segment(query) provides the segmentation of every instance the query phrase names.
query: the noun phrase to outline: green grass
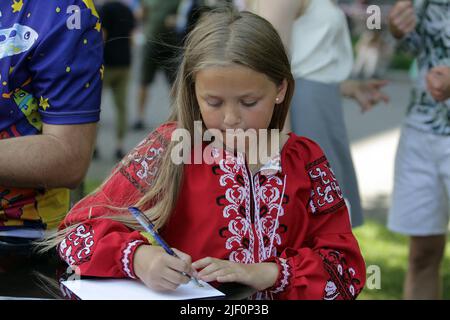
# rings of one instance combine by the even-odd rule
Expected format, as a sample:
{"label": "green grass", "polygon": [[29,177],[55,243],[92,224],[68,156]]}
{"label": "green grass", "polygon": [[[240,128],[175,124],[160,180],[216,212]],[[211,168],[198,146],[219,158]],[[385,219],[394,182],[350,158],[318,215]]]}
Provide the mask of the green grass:
{"label": "green grass", "polygon": [[[366,266],[374,265],[379,266],[381,273],[381,289],[369,289],[367,285],[360,295],[358,299],[402,299],[403,283],[406,273],[408,257],[408,238],[397,234],[391,233],[384,225],[374,221],[369,220],[362,226],[353,230],[358,241],[366,262]],[[442,269],[443,280],[444,282],[443,291],[444,299],[450,299],[450,241],[447,241],[446,252]],[[369,280],[372,273],[367,274]]]}
{"label": "green grass", "polygon": [[390,64],[390,68],[394,69],[405,70],[405,71],[409,70],[414,58],[410,55],[406,53],[400,52],[396,52],[393,56],[391,61]]}
{"label": "green grass", "polygon": [[88,194],[95,190],[103,181],[97,180],[92,180],[88,179],[85,181],[84,190],[85,194]]}

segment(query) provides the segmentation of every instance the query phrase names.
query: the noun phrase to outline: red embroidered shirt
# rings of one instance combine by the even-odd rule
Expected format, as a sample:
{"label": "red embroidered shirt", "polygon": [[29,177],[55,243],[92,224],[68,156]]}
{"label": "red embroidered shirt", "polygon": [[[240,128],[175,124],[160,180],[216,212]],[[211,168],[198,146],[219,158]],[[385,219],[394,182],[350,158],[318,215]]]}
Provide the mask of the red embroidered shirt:
{"label": "red embroidered shirt", "polygon": [[[172,246],[192,256],[193,261],[208,256],[243,263],[276,262],[279,268],[279,277],[274,286],[261,293],[260,297],[279,299],[354,299],[363,288],[365,281],[365,264],[356,240],[352,233],[347,209],[341,191],[327,160],[319,146],[309,139],[291,134],[278,159],[271,162],[271,168],[282,162],[278,170],[250,172],[242,156],[227,153],[213,164],[185,164],[182,186],[176,207],[168,222],[160,232],[163,238]],[[133,231],[121,223],[100,217],[112,213],[105,205],[125,207],[133,205],[151,186],[157,168],[155,164],[165,147],[175,125],[169,124],[160,127],[128,154],[105,185],[96,193],[85,198],[74,206],[60,228],[78,223],[82,223],[61,242],[58,248],[60,256],[69,264],[78,267],[82,275],[105,277],[135,277],[132,261],[136,247],[150,242],[138,231]],[[212,152],[212,157],[218,157],[219,152]]]}

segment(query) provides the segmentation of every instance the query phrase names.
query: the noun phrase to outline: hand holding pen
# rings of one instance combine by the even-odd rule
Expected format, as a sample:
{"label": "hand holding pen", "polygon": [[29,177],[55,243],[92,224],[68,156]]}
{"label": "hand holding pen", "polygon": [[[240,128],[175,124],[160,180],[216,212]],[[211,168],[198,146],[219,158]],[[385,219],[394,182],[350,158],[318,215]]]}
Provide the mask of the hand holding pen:
{"label": "hand holding pen", "polygon": [[[142,246],[138,248],[135,254],[135,272],[148,286],[164,289],[176,289],[179,284],[187,283],[191,280],[195,282],[198,286],[201,286],[197,279],[188,275],[192,270],[190,256],[170,247],[155,230],[154,226],[148,218],[137,208],[132,207],[128,209],[149,234],[150,233],[155,240],[162,247],[156,246]],[[162,253],[167,252],[169,256]]]}

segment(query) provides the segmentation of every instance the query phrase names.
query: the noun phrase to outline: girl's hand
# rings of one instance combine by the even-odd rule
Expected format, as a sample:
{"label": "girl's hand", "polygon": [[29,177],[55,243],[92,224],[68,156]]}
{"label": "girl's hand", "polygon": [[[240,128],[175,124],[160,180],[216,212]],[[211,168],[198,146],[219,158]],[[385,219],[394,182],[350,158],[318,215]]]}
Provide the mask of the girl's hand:
{"label": "girl's hand", "polygon": [[369,80],[365,81],[349,80],[345,80],[341,85],[341,93],[345,96],[354,99],[359,105],[363,113],[373,108],[377,104],[382,101],[385,103],[389,103],[389,97],[380,90],[389,82],[385,80]]}
{"label": "girl's hand", "polygon": [[184,272],[190,275],[192,274],[191,257],[188,255],[176,249],[172,248],[180,258],[174,257],[165,252],[163,248],[158,246],[142,245],[136,250],[134,257],[134,270],[137,277],[149,287],[156,290],[176,290],[180,284],[187,284],[191,279],[181,273]]}
{"label": "girl's hand", "polygon": [[216,258],[207,257],[197,261],[192,264],[192,267],[197,270],[203,269],[197,274],[197,278],[206,282],[216,281],[221,283],[232,282],[240,283],[254,288],[259,291],[264,290],[274,285],[278,277],[278,266],[274,263],[267,263],[247,264],[237,263],[225,260],[216,259]]}
{"label": "girl's hand", "polygon": [[435,100],[439,102],[444,101],[450,98],[450,67],[446,66],[438,66],[431,69],[428,73],[426,78],[428,90]]}

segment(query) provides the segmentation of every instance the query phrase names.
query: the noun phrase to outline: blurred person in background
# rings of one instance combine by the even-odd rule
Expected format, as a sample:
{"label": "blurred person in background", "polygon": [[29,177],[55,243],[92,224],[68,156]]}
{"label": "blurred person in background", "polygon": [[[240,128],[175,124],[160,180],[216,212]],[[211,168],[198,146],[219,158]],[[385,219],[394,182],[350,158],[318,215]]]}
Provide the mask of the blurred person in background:
{"label": "blurred person in background", "polygon": [[[342,6],[348,16],[348,21],[352,21],[352,36],[358,39],[355,45],[355,61],[352,72],[352,78],[361,79],[381,78],[384,75],[390,64],[395,51],[396,44],[389,31],[387,17],[392,5],[382,2],[360,0],[355,3],[344,5]],[[368,29],[369,16],[372,22],[375,12],[367,9],[374,4],[377,5],[380,15],[377,19],[381,25],[377,26],[372,26]]]}
{"label": "blurred person in background", "polygon": [[177,10],[175,27],[179,46],[183,46],[185,38],[193,29],[202,15],[207,12],[214,9],[218,8],[222,6],[237,6],[238,8],[245,9],[245,0],[236,1],[228,0],[181,0]]}
{"label": "blurred person in background", "polygon": [[176,21],[176,27],[177,41],[180,46],[182,46],[185,38],[189,32],[193,29],[203,13],[210,9],[205,5],[205,0],[181,0],[177,10]]}
{"label": "blurred person in background", "polygon": [[149,87],[153,82],[156,74],[159,70],[163,71],[170,86],[175,79],[176,69],[176,64],[174,60],[177,52],[177,39],[175,30],[176,24],[176,15],[180,0],[142,0],[143,16],[143,27],[145,38],[145,44],[142,69],[141,82],[139,91],[138,110],[138,117],[133,126],[133,130],[141,130],[145,128],[145,111],[148,100]]}
{"label": "blurred person in background", "polygon": [[390,61],[394,52],[394,46],[385,38],[383,30],[376,30],[368,30],[364,31],[358,40],[355,48],[356,50],[356,57],[352,72],[352,78],[363,79],[377,78],[381,77]]}
{"label": "blurred person in background", "polygon": [[104,54],[104,62],[105,66],[104,75],[104,86],[112,90],[113,98],[116,109],[116,138],[115,159],[122,159],[124,155],[123,150],[123,146],[127,128],[127,112],[129,108],[129,104],[127,100],[128,85],[131,62],[131,37],[135,22],[133,13],[129,7],[120,1],[106,1],[99,11],[102,20],[103,34],[105,43]]}
{"label": "blurred person in background", "polygon": [[397,1],[389,14],[390,30],[393,36],[399,40],[401,47],[416,55],[417,59],[418,74],[412,91],[410,105],[404,122],[396,156],[394,188],[388,222],[388,229],[410,236],[409,261],[404,287],[404,299],[437,299],[442,298],[440,270],[445,248],[449,220],[450,178],[450,30],[450,0],[424,0],[413,3],[409,1]]}

